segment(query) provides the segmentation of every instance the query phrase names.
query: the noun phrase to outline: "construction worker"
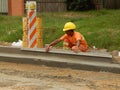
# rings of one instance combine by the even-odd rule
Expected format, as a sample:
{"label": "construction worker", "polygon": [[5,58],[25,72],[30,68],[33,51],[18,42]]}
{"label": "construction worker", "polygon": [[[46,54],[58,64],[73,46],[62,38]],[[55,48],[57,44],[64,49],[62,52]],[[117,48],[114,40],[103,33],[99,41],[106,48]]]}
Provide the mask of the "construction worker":
{"label": "construction worker", "polygon": [[76,27],[76,25],[72,22],[67,22],[64,26],[63,31],[67,34],[65,34],[59,38],[50,43],[46,48],[46,52],[50,52],[49,51],[53,46],[62,41],[63,41],[63,48],[66,49],[70,49],[75,52],[76,52],[76,53],[81,51],[82,52],[86,52],[88,49],[88,45],[85,39],[81,33],[75,31]]}

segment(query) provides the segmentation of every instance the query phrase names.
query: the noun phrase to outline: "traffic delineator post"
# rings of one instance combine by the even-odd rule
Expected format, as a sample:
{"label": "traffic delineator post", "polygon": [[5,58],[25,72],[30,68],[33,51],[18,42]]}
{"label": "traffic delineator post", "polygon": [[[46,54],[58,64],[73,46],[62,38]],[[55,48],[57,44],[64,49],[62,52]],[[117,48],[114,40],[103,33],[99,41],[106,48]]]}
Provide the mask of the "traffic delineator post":
{"label": "traffic delineator post", "polygon": [[41,17],[39,18],[36,17],[36,2],[34,1],[27,1],[25,8],[26,8],[27,18],[23,17],[23,47],[34,48],[39,48],[43,47],[43,41],[42,38],[43,40],[42,35],[42,21]]}
{"label": "traffic delineator post", "polygon": [[28,34],[28,40],[29,44],[28,47],[31,48],[36,48],[37,39],[36,32],[36,12],[34,10],[30,10],[28,16],[28,29],[29,27]]}

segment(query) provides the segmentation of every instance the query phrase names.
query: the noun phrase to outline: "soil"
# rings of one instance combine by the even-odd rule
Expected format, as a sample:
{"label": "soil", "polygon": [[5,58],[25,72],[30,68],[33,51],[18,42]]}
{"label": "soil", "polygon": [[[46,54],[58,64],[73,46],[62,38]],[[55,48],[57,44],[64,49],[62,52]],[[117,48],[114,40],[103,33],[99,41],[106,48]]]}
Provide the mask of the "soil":
{"label": "soil", "polygon": [[89,71],[75,70],[68,68],[61,68],[42,66],[38,65],[22,64],[12,63],[4,62],[0,62],[0,90],[120,90],[120,74],[118,74],[107,72],[99,72]]}
{"label": "soil", "polygon": [[0,46],[11,46],[12,43],[8,42],[0,42]]}

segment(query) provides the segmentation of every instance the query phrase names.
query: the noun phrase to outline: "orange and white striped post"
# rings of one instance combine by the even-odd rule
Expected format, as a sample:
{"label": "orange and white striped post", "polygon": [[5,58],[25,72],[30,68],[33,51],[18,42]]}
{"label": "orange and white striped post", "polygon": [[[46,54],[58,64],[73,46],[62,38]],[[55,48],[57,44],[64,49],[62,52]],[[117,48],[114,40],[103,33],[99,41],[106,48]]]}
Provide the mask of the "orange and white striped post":
{"label": "orange and white striped post", "polygon": [[28,6],[27,16],[28,22],[28,47],[31,48],[36,48],[37,44],[36,46],[37,42],[37,38],[36,31],[36,2],[34,1],[29,1],[31,2],[27,2]]}
{"label": "orange and white striped post", "polygon": [[42,32],[42,21],[41,17],[39,18],[36,17],[36,1],[27,1],[26,4],[26,8],[27,18],[25,17],[23,17],[23,47],[24,47],[27,48],[25,47],[32,48],[42,48],[43,47]]}

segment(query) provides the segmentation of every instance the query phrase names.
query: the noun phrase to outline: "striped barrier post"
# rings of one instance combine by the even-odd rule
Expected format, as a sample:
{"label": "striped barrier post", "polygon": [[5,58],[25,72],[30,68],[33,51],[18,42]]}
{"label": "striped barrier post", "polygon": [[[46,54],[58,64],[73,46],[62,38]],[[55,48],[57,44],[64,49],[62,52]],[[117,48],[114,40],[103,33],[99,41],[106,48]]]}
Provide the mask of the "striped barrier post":
{"label": "striped barrier post", "polygon": [[36,2],[34,1],[27,1],[26,6],[27,19],[26,17],[23,17],[23,47],[34,48],[42,48],[43,47],[42,34],[42,21],[41,17],[37,18],[36,15]]}
{"label": "striped barrier post", "polygon": [[37,41],[36,28],[36,2],[35,1],[33,2],[29,2],[28,5],[28,10],[27,14],[28,22],[28,47],[31,48],[36,48]]}
{"label": "striped barrier post", "polygon": [[37,40],[36,31],[36,12],[34,11],[30,11],[28,18],[28,25],[29,29],[28,34],[29,44],[29,48],[33,48],[36,47]]}

